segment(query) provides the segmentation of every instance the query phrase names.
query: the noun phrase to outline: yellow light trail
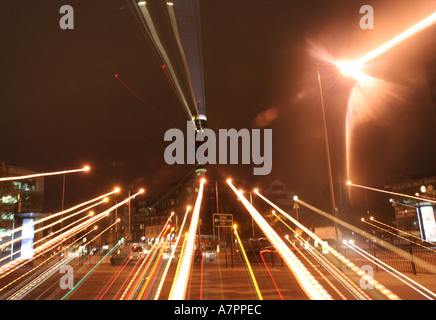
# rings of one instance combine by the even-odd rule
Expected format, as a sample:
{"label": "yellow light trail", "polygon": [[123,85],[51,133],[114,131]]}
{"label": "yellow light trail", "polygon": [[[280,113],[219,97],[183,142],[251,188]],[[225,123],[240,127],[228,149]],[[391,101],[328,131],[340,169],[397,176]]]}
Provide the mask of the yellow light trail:
{"label": "yellow light trail", "polygon": [[[431,300],[435,299],[430,297],[427,294],[432,295],[430,296],[436,297],[436,293],[435,293],[413,280],[408,277],[402,273],[388,265],[351,242],[352,243],[346,243],[347,246],[366,258],[386,271],[410,287],[426,297]],[[423,293],[422,290],[428,294]],[[418,286],[421,290],[418,289]]]}
{"label": "yellow light trail", "polygon": [[178,234],[177,239],[174,246],[172,250],[165,269],[160,281],[158,288],[155,295],[154,300],[158,300],[158,299],[160,295],[163,284],[166,278],[167,273],[171,264],[171,262],[174,257],[175,251],[178,245],[186,220],[186,219],[191,208],[191,206],[188,206],[184,216],[184,218]]}
{"label": "yellow light trail", "polygon": [[195,236],[197,231],[198,224],[201,205],[203,194],[205,179],[201,179],[198,193],[191,219],[190,225],[186,242],[183,252],[179,261],[179,265],[176,272],[169,296],[168,300],[181,300],[185,299],[185,297],[188,281],[188,276],[191,270],[192,262],[194,251]]}
{"label": "yellow light trail", "polygon": [[[358,275],[366,279],[373,284],[373,286],[390,299],[393,300],[399,299],[398,296],[393,293],[382,285],[377,281],[368,277],[365,272],[361,270],[354,264],[348,259],[343,256],[338,252],[331,247],[325,242],[304,226],[289,215],[276,205],[260,194],[256,188],[255,193],[264,200],[299,227],[311,237],[321,243],[324,244],[335,257],[343,262],[354,272]],[[310,208],[316,212],[321,213],[336,222],[344,224],[357,231],[358,229],[344,222],[339,219],[328,214],[314,207],[307,204],[296,197],[293,197],[295,201]],[[365,234],[363,231],[361,233]]]}
{"label": "yellow light trail", "polygon": [[86,172],[90,170],[90,166],[86,166],[80,169],[76,169],[60,171],[55,172],[41,173],[26,175],[18,176],[6,177],[2,177],[0,178],[0,182],[3,181],[9,181],[25,179],[33,178],[37,177],[48,176],[66,174],[80,172]]}
{"label": "yellow light trail", "polygon": [[355,184],[350,181],[345,182],[348,186],[352,186],[361,188],[374,191],[388,194],[393,195],[409,198],[422,201],[422,202],[426,202],[435,203],[436,205],[436,201],[426,198],[410,195],[394,192],[389,191],[375,188],[366,186],[360,185]]}
{"label": "yellow light trail", "polygon": [[240,246],[250,274],[252,280],[257,294],[259,300],[263,300],[263,298],[258,285],[252,269],[251,265],[245,252],[245,250],[238,234],[236,225],[234,225],[234,232],[236,236],[238,243]]}
{"label": "yellow light trail", "polygon": [[238,197],[266,236],[270,241],[280,255],[287,266],[294,276],[296,280],[309,299],[316,300],[332,300],[332,297],[327,292],[312,275],[296,256],[292,253],[288,246],[284,242],[277,234],[268,223],[251,204],[233,185],[229,178],[227,181],[228,184]]}

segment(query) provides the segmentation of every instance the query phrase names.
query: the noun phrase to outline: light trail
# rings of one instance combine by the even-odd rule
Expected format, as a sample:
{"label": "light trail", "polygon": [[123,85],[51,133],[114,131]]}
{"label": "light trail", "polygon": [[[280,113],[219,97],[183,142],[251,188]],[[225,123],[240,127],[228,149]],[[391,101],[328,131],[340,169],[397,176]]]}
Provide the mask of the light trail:
{"label": "light trail", "polygon": [[[28,284],[7,300],[16,300],[18,297],[21,298],[27,294],[41,284],[57,271],[61,266],[66,264],[70,261],[74,259],[74,254],[68,253],[66,257],[46,271]],[[60,253],[60,252],[47,259],[42,262],[42,263],[34,267],[26,273],[15,279],[11,282],[13,283],[31,272],[35,271],[39,267],[46,263]],[[96,230],[96,227],[91,230],[66,247],[61,250],[65,252],[67,248],[71,246],[82,238]],[[85,246],[98,237],[96,237],[85,245]],[[6,287],[10,285],[10,282]]]}
{"label": "light trail", "polygon": [[35,289],[51,276],[59,270],[61,266],[65,265],[74,259],[74,257],[72,254],[68,254],[66,257],[61,260],[37,277],[27,284],[22,288],[11,296],[5,300],[20,300],[26,295]]}
{"label": "light trail", "polygon": [[[380,224],[384,226],[388,227],[393,230],[407,235],[408,236],[412,237],[425,243],[427,243],[431,245],[433,245],[433,243],[427,241],[422,239],[421,238],[416,236],[412,234],[399,229],[391,226],[375,219],[372,217],[370,217],[370,220]],[[414,206],[413,208],[415,208]]]}
{"label": "light trail", "polygon": [[236,225],[234,225],[234,232],[235,234],[240,247],[247,266],[252,280],[254,286],[259,300],[263,300],[263,298],[258,285],[252,269],[251,265],[245,252],[245,250],[240,239],[239,234],[238,234]]}
{"label": "light trail", "polygon": [[[43,218],[37,220],[33,222],[33,226],[34,226],[48,220],[64,214],[75,210],[81,207],[97,201],[103,198],[105,198],[112,194],[117,193],[121,190],[119,188],[115,188],[114,190],[105,194],[99,196],[95,198],[79,204],[63,211],[55,213]],[[9,231],[4,235],[7,236],[22,230],[23,228],[24,227],[20,227]]]}
{"label": "light trail", "polygon": [[188,214],[191,209],[191,206],[188,206],[183,219],[182,224],[179,230],[178,236],[174,246],[172,250],[165,269],[160,282],[154,298],[154,300],[158,300],[165,280],[173,258],[174,258],[175,251],[178,245],[180,238],[181,235],[183,231],[184,227]]}
{"label": "light trail", "polygon": [[[156,243],[155,243],[152,249],[149,253],[146,258],[145,257],[142,261],[138,261],[137,264],[140,262],[139,266],[138,267],[133,275],[130,279],[129,283],[123,288],[125,288],[123,292],[119,298],[119,300],[130,300],[130,299],[133,294],[133,292],[131,295],[131,290],[134,282],[138,280],[138,277],[139,273],[147,268],[152,259],[151,257],[154,252],[154,250],[153,250],[156,245]],[[131,271],[135,270],[135,268]],[[128,297],[128,299],[125,298]]]}
{"label": "light trail", "polygon": [[[114,273],[109,281],[109,284],[106,284],[100,291],[97,295],[94,300],[102,300],[102,299],[108,291],[124,269],[128,264],[132,258],[132,256],[130,255],[126,257],[126,258],[116,272]],[[106,290],[103,289],[107,288],[106,289]]]}
{"label": "light trail", "polygon": [[[305,243],[304,249],[315,259],[334,277],[355,297],[360,300],[371,300],[371,298],[360,288],[355,285],[353,281],[348,277],[331,262],[327,259],[321,254],[310,244],[306,241],[293,229],[284,221],[277,214],[273,213],[282,223],[296,235],[301,242]],[[329,252],[332,252],[338,260],[342,262],[351,268],[355,270],[358,269],[350,261],[341,255],[332,248],[319,239],[314,240],[321,243],[329,249]],[[345,298],[335,286],[315,267],[315,269],[321,276],[340,297]],[[285,235],[285,237],[291,244],[295,249],[297,249],[295,245]],[[298,251],[312,266],[312,263],[298,250]]]}
{"label": "light trail", "polygon": [[422,202],[426,202],[435,203],[436,205],[436,201],[426,198],[410,195],[394,192],[384,190],[366,186],[360,185],[355,184],[350,181],[347,181],[347,185],[361,188],[374,191],[388,194],[393,195],[409,198],[422,201]]}
{"label": "light trail", "polygon": [[[356,227],[321,210],[303,201],[297,197],[293,198],[297,203],[302,205],[319,214],[333,221],[337,221],[337,223],[361,236],[369,240],[373,241],[379,245],[397,254],[407,260],[407,261],[411,261],[410,254],[394,246],[387,242],[380,239],[373,235],[371,235],[364,231]],[[414,257],[414,263],[419,265],[423,268],[427,270],[432,274],[434,266],[423,260],[417,257]]]}
{"label": "light trail", "polygon": [[390,49],[406,40],[417,33],[433,25],[436,21],[436,12],[435,12],[429,16],[421,21],[390,40],[374,50],[365,55],[356,61],[357,65],[362,65],[368,62],[378,56],[384,53]]}
{"label": "light trail", "polygon": [[[343,262],[354,272],[361,277],[368,278],[366,274],[355,265],[348,259],[343,256],[338,252],[331,247],[324,241],[318,237],[312,232],[307,228],[290,216],[280,208],[265,197],[259,193],[259,192],[256,188],[255,193],[282,214],[305,232],[311,237],[320,243],[323,243],[335,257]],[[296,197],[294,197],[294,201],[299,203],[310,208],[316,212],[321,213],[337,223],[341,223],[348,226],[354,230],[358,229],[344,222],[339,219],[328,214],[314,207],[307,204]],[[377,281],[369,278],[368,281],[370,281],[373,285],[376,288],[382,293],[392,300],[398,299],[398,296],[394,294],[388,289],[386,288]],[[365,233],[362,231],[363,235]]]}
{"label": "light trail", "polygon": [[[364,257],[380,267],[407,285],[427,298],[433,301],[436,296],[436,293],[435,293],[403,274],[367,252],[351,242],[352,243],[346,243],[347,246]],[[424,293],[420,290],[426,291],[427,294]],[[427,295],[428,294],[434,297],[432,298]]]}
{"label": "light trail", "polygon": [[188,276],[191,270],[192,263],[194,252],[194,247],[195,237],[197,230],[202,199],[203,195],[203,191],[205,182],[205,179],[201,179],[198,193],[191,218],[190,226],[188,230],[188,234],[184,248],[181,254],[181,259],[180,257],[179,262],[169,296],[169,300],[181,300],[185,299],[185,297],[188,281]]}
{"label": "light trail", "polygon": [[[146,2],[140,2],[136,5],[138,5],[139,11],[144,20],[145,25],[145,29],[154,45],[158,51],[165,66],[169,73],[171,83],[173,84],[176,90],[176,95],[180,100],[186,111],[189,119],[193,119],[193,112],[198,114],[195,104],[193,104],[192,96],[190,100],[186,95],[182,87],[180,76],[175,70],[175,67],[159,35],[159,33],[151,15],[147,7]],[[191,110],[192,103],[193,105]]]}
{"label": "light trail", "polygon": [[[2,291],[14,283],[18,281],[22,278],[23,278],[30,273],[34,271],[39,267],[45,264],[50,260],[56,257],[60,252],[51,256],[50,258],[46,259],[38,265],[34,267],[30,270],[26,272],[18,277],[17,277],[6,285],[1,288],[0,291]],[[96,229],[93,229],[91,230],[71,243],[66,247],[61,250],[64,251],[75,243],[95,230]]]}
{"label": "light trail", "polygon": [[[41,228],[34,230],[35,235],[40,232],[44,230],[52,227],[55,225],[60,223],[65,220],[84,212],[94,207],[103,203],[107,202],[107,197],[106,200],[103,200],[77,212],[54,222]],[[71,223],[70,225],[62,228],[63,229],[58,230],[54,233],[48,235],[35,242],[34,243],[33,245],[44,240],[45,239],[52,236],[57,233],[58,233],[72,225]],[[22,240],[23,237],[21,236],[1,245],[0,249],[2,249],[9,245],[18,241]],[[19,227],[19,228],[12,230],[11,232],[15,233],[17,229],[21,230],[24,227]],[[10,257],[5,257],[1,259],[0,258],[0,262],[8,258]],[[14,254],[18,254],[21,250],[14,252]],[[37,223],[33,223],[34,226]],[[81,220],[84,218],[80,219]]]}
{"label": "light trail", "polygon": [[227,183],[239,198],[244,206],[248,211],[280,255],[287,266],[294,276],[296,281],[301,287],[309,299],[318,300],[332,300],[332,297],[327,292],[311,274],[298,258],[293,254],[289,248],[260,214],[242,194],[233,185],[228,178]]}
{"label": "light trail", "polygon": [[417,33],[433,25],[436,21],[436,12],[435,12],[429,16],[385,43],[367,54],[358,59],[354,61],[336,61],[334,64],[340,69],[343,74],[359,79],[363,74],[361,70],[365,64],[394,47],[403,42]]}
{"label": "light trail", "polygon": [[142,288],[137,297],[137,300],[145,300],[152,281],[151,280],[153,279],[157,272],[158,266],[161,262],[163,258],[163,255],[166,249],[168,241],[169,241],[171,235],[174,230],[174,226],[169,233],[167,238],[164,243],[161,244],[161,249],[158,255],[158,259],[156,259],[154,264],[145,282],[142,286]]}
{"label": "light trail", "polygon": [[50,250],[61,243],[65,241],[66,238],[70,237],[93,224],[98,221],[109,215],[110,212],[123,205],[140,194],[144,192],[142,188],[139,192],[127,198],[121,202],[113,206],[107,210],[95,216],[66,232],[50,240],[44,244],[40,246],[34,250],[34,257],[29,260],[22,259],[18,260],[16,259],[0,267],[0,279],[14,271],[20,267],[24,263],[33,260],[39,256]]}
{"label": "light trail", "polygon": [[[331,282],[313,263],[313,262],[308,259],[297,247],[292,241],[290,241],[288,236],[284,236],[287,240],[294,248],[300,255],[317,273],[330,287],[331,288],[344,300],[348,300],[346,298]],[[320,261],[316,259],[319,263]],[[307,249],[306,250],[309,252]]]}
{"label": "light trail", "polygon": [[274,285],[278,294],[279,294],[281,300],[284,300],[283,296],[280,291],[276,282],[272,274],[269,269],[263,256],[264,251],[265,252],[269,252],[274,255],[275,251],[267,250],[261,250],[260,253],[261,258],[266,269],[271,278]]}
{"label": "light trail", "polygon": [[5,181],[9,181],[27,179],[38,177],[49,176],[66,174],[80,172],[86,172],[90,170],[90,166],[86,166],[80,169],[76,169],[60,171],[55,172],[39,173],[27,175],[18,176],[6,177],[2,177],[0,178],[0,182]]}
{"label": "light trail", "polygon": [[[50,247],[48,247],[45,251],[41,252],[36,255],[31,259],[28,260],[22,259],[18,262],[20,263],[14,263],[8,268],[6,268],[6,271],[2,272],[0,278],[2,278],[7,275],[10,274],[22,266],[23,263],[32,261],[44,254],[48,251],[54,248],[60,244],[60,243],[55,243]],[[49,260],[55,257],[57,255],[54,255],[48,259],[45,260],[40,264],[32,268],[32,269],[18,277],[1,288],[0,291],[2,291],[8,287],[9,286],[30,273],[34,271],[39,267],[46,263]],[[79,233],[82,230],[79,230],[69,236],[70,237],[71,237]],[[69,238],[62,238],[61,243],[65,241]],[[74,244],[77,240],[76,241],[72,243],[68,246],[65,249]],[[89,233],[95,230],[91,230]],[[11,263],[9,263],[5,266],[7,266]]]}
{"label": "light trail", "polygon": [[114,247],[106,253],[98,263],[90,270],[86,273],[84,277],[82,277],[80,281],[68,292],[59,300],[65,300],[76,288],[80,286],[85,279],[99,266],[106,257],[110,254],[119,246],[121,242],[119,240]]}
{"label": "light trail", "polygon": [[400,235],[395,233],[376,225],[369,222],[362,218],[361,221],[367,224],[385,232],[393,235],[410,243],[412,243],[416,245],[426,249],[433,252],[436,252],[436,250],[434,250],[421,244],[414,241],[410,239],[408,239]]}
{"label": "light trail", "polygon": [[140,96],[128,85],[120,78],[118,74],[115,74],[114,77],[126,88],[139,100],[145,104],[149,107],[155,112],[165,121],[169,124],[171,128],[175,128],[178,127],[169,120],[161,113],[160,113],[158,109],[152,105],[147,101]]}
{"label": "light trail", "polygon": [[[150,253],[148,253],[146,257],[144,259],[140,259],[136,262],[126,279],[120,287],[120,288],[114,296],[116,298],[120,300],[124,292],[123,289],[126,288],[126,284],[129,283],[129,286],[133,278],[139,271],[141,267],[146,262],[148,257]],[[121,291],[122,291],[123,291],[122,294]],[[128,280],[130,279],[131,281]],[[132,275],[133,273],[133,277]]]}
{"label": "light trail", "polygon": [[158,235],[157,239],[147,256],[142,262],[130,280],[128,284],[125,288],[119,299],[120,300],[131,300],[138,289],[140,284],[143,280],[143,278],[152,262],[154,261],[160,245],[161,239],[165,234],[167,230],[167,227],[171,218],[175,214],[172,212]]}

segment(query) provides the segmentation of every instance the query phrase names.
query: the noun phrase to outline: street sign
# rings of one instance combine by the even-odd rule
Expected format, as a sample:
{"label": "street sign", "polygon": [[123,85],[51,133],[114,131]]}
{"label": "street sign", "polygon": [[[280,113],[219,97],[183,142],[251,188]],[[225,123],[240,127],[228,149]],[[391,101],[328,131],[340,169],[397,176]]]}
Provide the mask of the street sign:
{"label": "street sign", "polygon": [[232,227],[233,225],[233,215],[231,214],[213,214],[213,217],[214,227]]}

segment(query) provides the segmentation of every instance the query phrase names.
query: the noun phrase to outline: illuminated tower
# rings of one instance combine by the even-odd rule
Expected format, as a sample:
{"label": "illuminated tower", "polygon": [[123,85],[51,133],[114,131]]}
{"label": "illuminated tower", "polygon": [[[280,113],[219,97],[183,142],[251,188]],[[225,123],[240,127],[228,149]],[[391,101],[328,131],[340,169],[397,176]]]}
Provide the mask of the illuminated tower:
{"label": "illuminated tower", "polygon": [[[196,135],[204,129],[207,128],[207,120],[206,116],[202,115],[198,116],[194,116],[193,119],[195,126]],[[200,164],[196,158],[196,162],[197,168],[195,171],[196,175],[200,176],[201,175],[205,175],[207,171],[206,166],[206,164]],[[196,139],[195,144],[195,151],[205,142],[203,141],[197,141]]]}

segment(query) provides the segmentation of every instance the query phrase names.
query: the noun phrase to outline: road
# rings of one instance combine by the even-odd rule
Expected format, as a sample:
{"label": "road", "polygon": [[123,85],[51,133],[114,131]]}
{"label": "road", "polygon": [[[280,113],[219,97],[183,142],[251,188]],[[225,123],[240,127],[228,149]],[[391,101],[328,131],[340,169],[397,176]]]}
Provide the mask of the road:
{"label": "road", "polygon": [[[126,299],[126,293],[130,283],[130,299],[155,300],[167,300],[169,295],[177,264],[177,259],[172,260],[158,298],[156,294],[169,259],[159,256],[145,268],[145,259],[138,262],[133,261],[126,264],[112,265],[108,257],[98,256],[87,256],[83,261],[76,257],[69,262],[73,272],[74,289],[62,288],[64,274],[57,270],[19,297],[22,300],[113,300]],[[307,296],[292,273],[283,263],[276,253],[266,252],[262,255],[253,255],[248,258],[253,271],[254,279],[250,275],[247,263],[240,250],[236,250],[232,260],[230,252],[220,252],[215,261],[194,261],[189,277],[185,300],[255,300],[259,299],[255,289],[254,281],[257,282],[263,300],[308,300]],[[294,254],[298,255],[305,266],[334,300],[354,300],[359,298],[352,288],[348,287],[333,274],[328,272],[304,250],[293,250]],[[8,287],[0,292],[2,300],[10,299],[20,289],[42,274],[58,261],[51,261],[40,266],[37,271],[28,273],[32,266],[23,267],[0,281],[0,285]],[[401,300],[426,299],[422,294],[406,286],[400,281],[386,272],[381,271],[374,274],[374,279],[393,291]],[[436,286],[430,275],[419,274],[411,277],[431,290],[436,292]],[[378,291],[369,287],[363,290],[369,299],[382,300],[387,298]],[[361,286],[361,279],[342,266],[343,275],[354,281],[356,287]],[[137,285],[132,285],[134,279]],[[39,264],[35,261],[34,266]]]}

